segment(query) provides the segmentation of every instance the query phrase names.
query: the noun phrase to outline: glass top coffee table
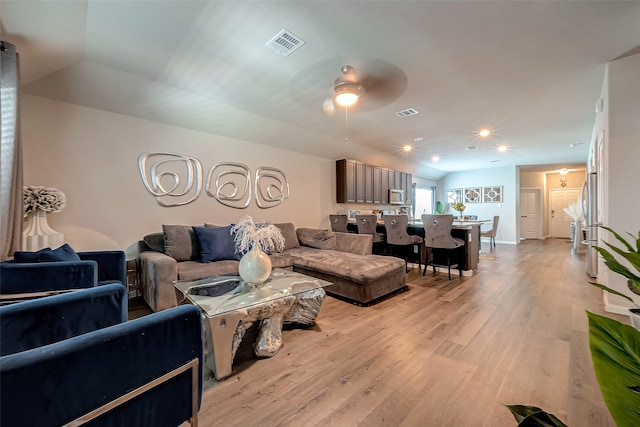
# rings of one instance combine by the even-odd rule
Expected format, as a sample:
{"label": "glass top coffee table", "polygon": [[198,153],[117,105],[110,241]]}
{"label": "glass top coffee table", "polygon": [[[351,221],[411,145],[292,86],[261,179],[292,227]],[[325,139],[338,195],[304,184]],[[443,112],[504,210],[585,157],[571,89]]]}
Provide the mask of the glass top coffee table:
{"label": "glass top coffee table", "polygon": [[282,324],[287,323],[313,325],[325,295],[323,288],[333,283],[288,270],[275,268],[266,282],[258,286],[243,282],[239,276],[212,276],[205,279],[176,281],[175,286],[178,302],[194,304],[200,308],[205,320],[205,360],[208,368],[212,370],[217,380],[231,375],[233,359],[247,329],[256,321],[260,321],[260,330],[253,350],[257,357],[270,357],[276,354],[282,346]]}

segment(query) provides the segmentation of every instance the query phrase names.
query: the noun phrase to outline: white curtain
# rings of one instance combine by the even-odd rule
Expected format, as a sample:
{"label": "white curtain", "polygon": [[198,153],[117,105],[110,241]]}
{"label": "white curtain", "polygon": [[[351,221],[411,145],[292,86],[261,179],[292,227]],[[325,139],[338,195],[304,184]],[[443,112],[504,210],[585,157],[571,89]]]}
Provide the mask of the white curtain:
{"label": "white curtain", "polygon": [[14,251],[20,250],[23,220],[23,185],[22,146],[20,136],[19,98],[19,63],[15,45],[3,41],[1,45],[0,70],[0,120],[1,124],[0,167],[0,260],[4,260],[13,256]]}

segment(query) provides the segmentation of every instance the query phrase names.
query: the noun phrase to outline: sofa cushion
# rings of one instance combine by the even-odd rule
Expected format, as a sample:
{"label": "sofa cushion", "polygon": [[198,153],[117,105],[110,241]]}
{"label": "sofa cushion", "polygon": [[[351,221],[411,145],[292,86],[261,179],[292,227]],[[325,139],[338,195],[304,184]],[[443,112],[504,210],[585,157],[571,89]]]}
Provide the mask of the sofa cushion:
{"label": "sofa cushion", "polygon": [[336,237],[334,233],[329,230],[305,228],[299,228],[297,231],[297,236],[300,244],[306,246],[319,249],[336,249]]}
{"label": "sofa cushion", "polygon": [[224,275],[237,275],[239,262],[234,260],[224,260],[210,263],[202,263],[195,261],[188,261],[177,263],[177,279],[182,280],[195,280],[211,276]]}
{"label": "sofa cushion", "polygon": [[290,249],[299,247],[300,246],[297,235],[295,227],[293,223],[280,223],[276,224],[273,224],[279,228],[285,240],[285,245],[283,251]]}
{"label": "sofa cushion", "polygon": [[192,226],[180,225],[163,225],[164,246],[165,254],[172,257],[177,261],[198,260],[199,258],[199,249],[197,240],[193,231]]}
{"label": "sofa cushion", "polygon": [[158,252],[165,253],[164,242],[164,233],[153,233],[145,236],[143,238],[144,243],[152,250]]}
{"label": "sofa cushion", "polygon": [[347,279],[359,284],[366,284],[390,274],[395,274],[399,271],[404,271],[405,267],[405,261],[399,258],[386,256],[370,255],[365,256],[333,250],[322,250],[303,247],[286,252],[293,258],[294,266],[329,274],[339,277]]}
{"label": "sofa cushion", "polygon": [[240,260],[241,254],[236,252],[234,237],[231,233],[232,225],[214,228],[197,227],[193,227],[194,232],[198,241],[200,249],[200,262],[204,263],[209,262],[223,260]]}

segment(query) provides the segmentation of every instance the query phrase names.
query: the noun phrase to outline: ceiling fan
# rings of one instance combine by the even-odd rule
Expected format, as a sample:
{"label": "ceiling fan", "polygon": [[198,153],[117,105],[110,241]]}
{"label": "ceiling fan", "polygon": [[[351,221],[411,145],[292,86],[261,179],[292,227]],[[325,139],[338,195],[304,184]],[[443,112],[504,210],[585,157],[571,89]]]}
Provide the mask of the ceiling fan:
{"label": "ceiling fan", "polygon": [[[356,58],[341,63],[349,65],[342,65],[333,58],[310,64],[296,73],[290,80],[289,89],[292,98],[298,103],[312,110],[317,111],[318,106],[322,104],[324,112],[328,115],[332,115],[339,109],[357,110],[361,112],[371,111],[385,106],[397,100],[405,91],[408,85],[407,74],[395,64],[375,58]],[[336,95],[344,95],[350,92],[357,96],[357,101],[349,107],[345,107],[336,100]]]}
{"label": "ceiling fan", "polygon": [[[356,106],[360,109],[367,110],[375,109],[394,101],[407,89],[407,78],[403,71],[393,64],[378,60],[369,59],[361,62],[358,66],[358,72],[353,65],[344,65],[340,67],[341,76],[334,80],[332,97],[325,100],[323,106],[325,113],[332,114],[336,107],[348,108]],[[366,71],[361,73],[361,69]]]}

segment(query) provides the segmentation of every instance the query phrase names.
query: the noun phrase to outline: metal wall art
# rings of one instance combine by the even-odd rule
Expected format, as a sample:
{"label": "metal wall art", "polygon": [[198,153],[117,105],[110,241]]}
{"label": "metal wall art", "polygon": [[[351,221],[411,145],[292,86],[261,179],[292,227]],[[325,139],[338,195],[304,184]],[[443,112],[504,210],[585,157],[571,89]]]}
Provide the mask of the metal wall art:
{"label": "metal wall art", "polygon": [[206,180],[203,180],[203,168],[201,162],[195,158],[176,153],[164,152],[141,153],[138,159],[139,170],[146,190],[155,197],[158,204],[163,207],[181,206],[192,202],[198,198],[203,189],[203,181],[206,194],[226,206],[238,209],[248,208],[252,198],[252,193],[258,207],[264,209],[271,208],[279,205],[290,196],[290,189],[287,177],[281,170],[266,166],[258,166],[253,187],[250,168],[242,163],[228,162],[217,163],[209,169]]}

